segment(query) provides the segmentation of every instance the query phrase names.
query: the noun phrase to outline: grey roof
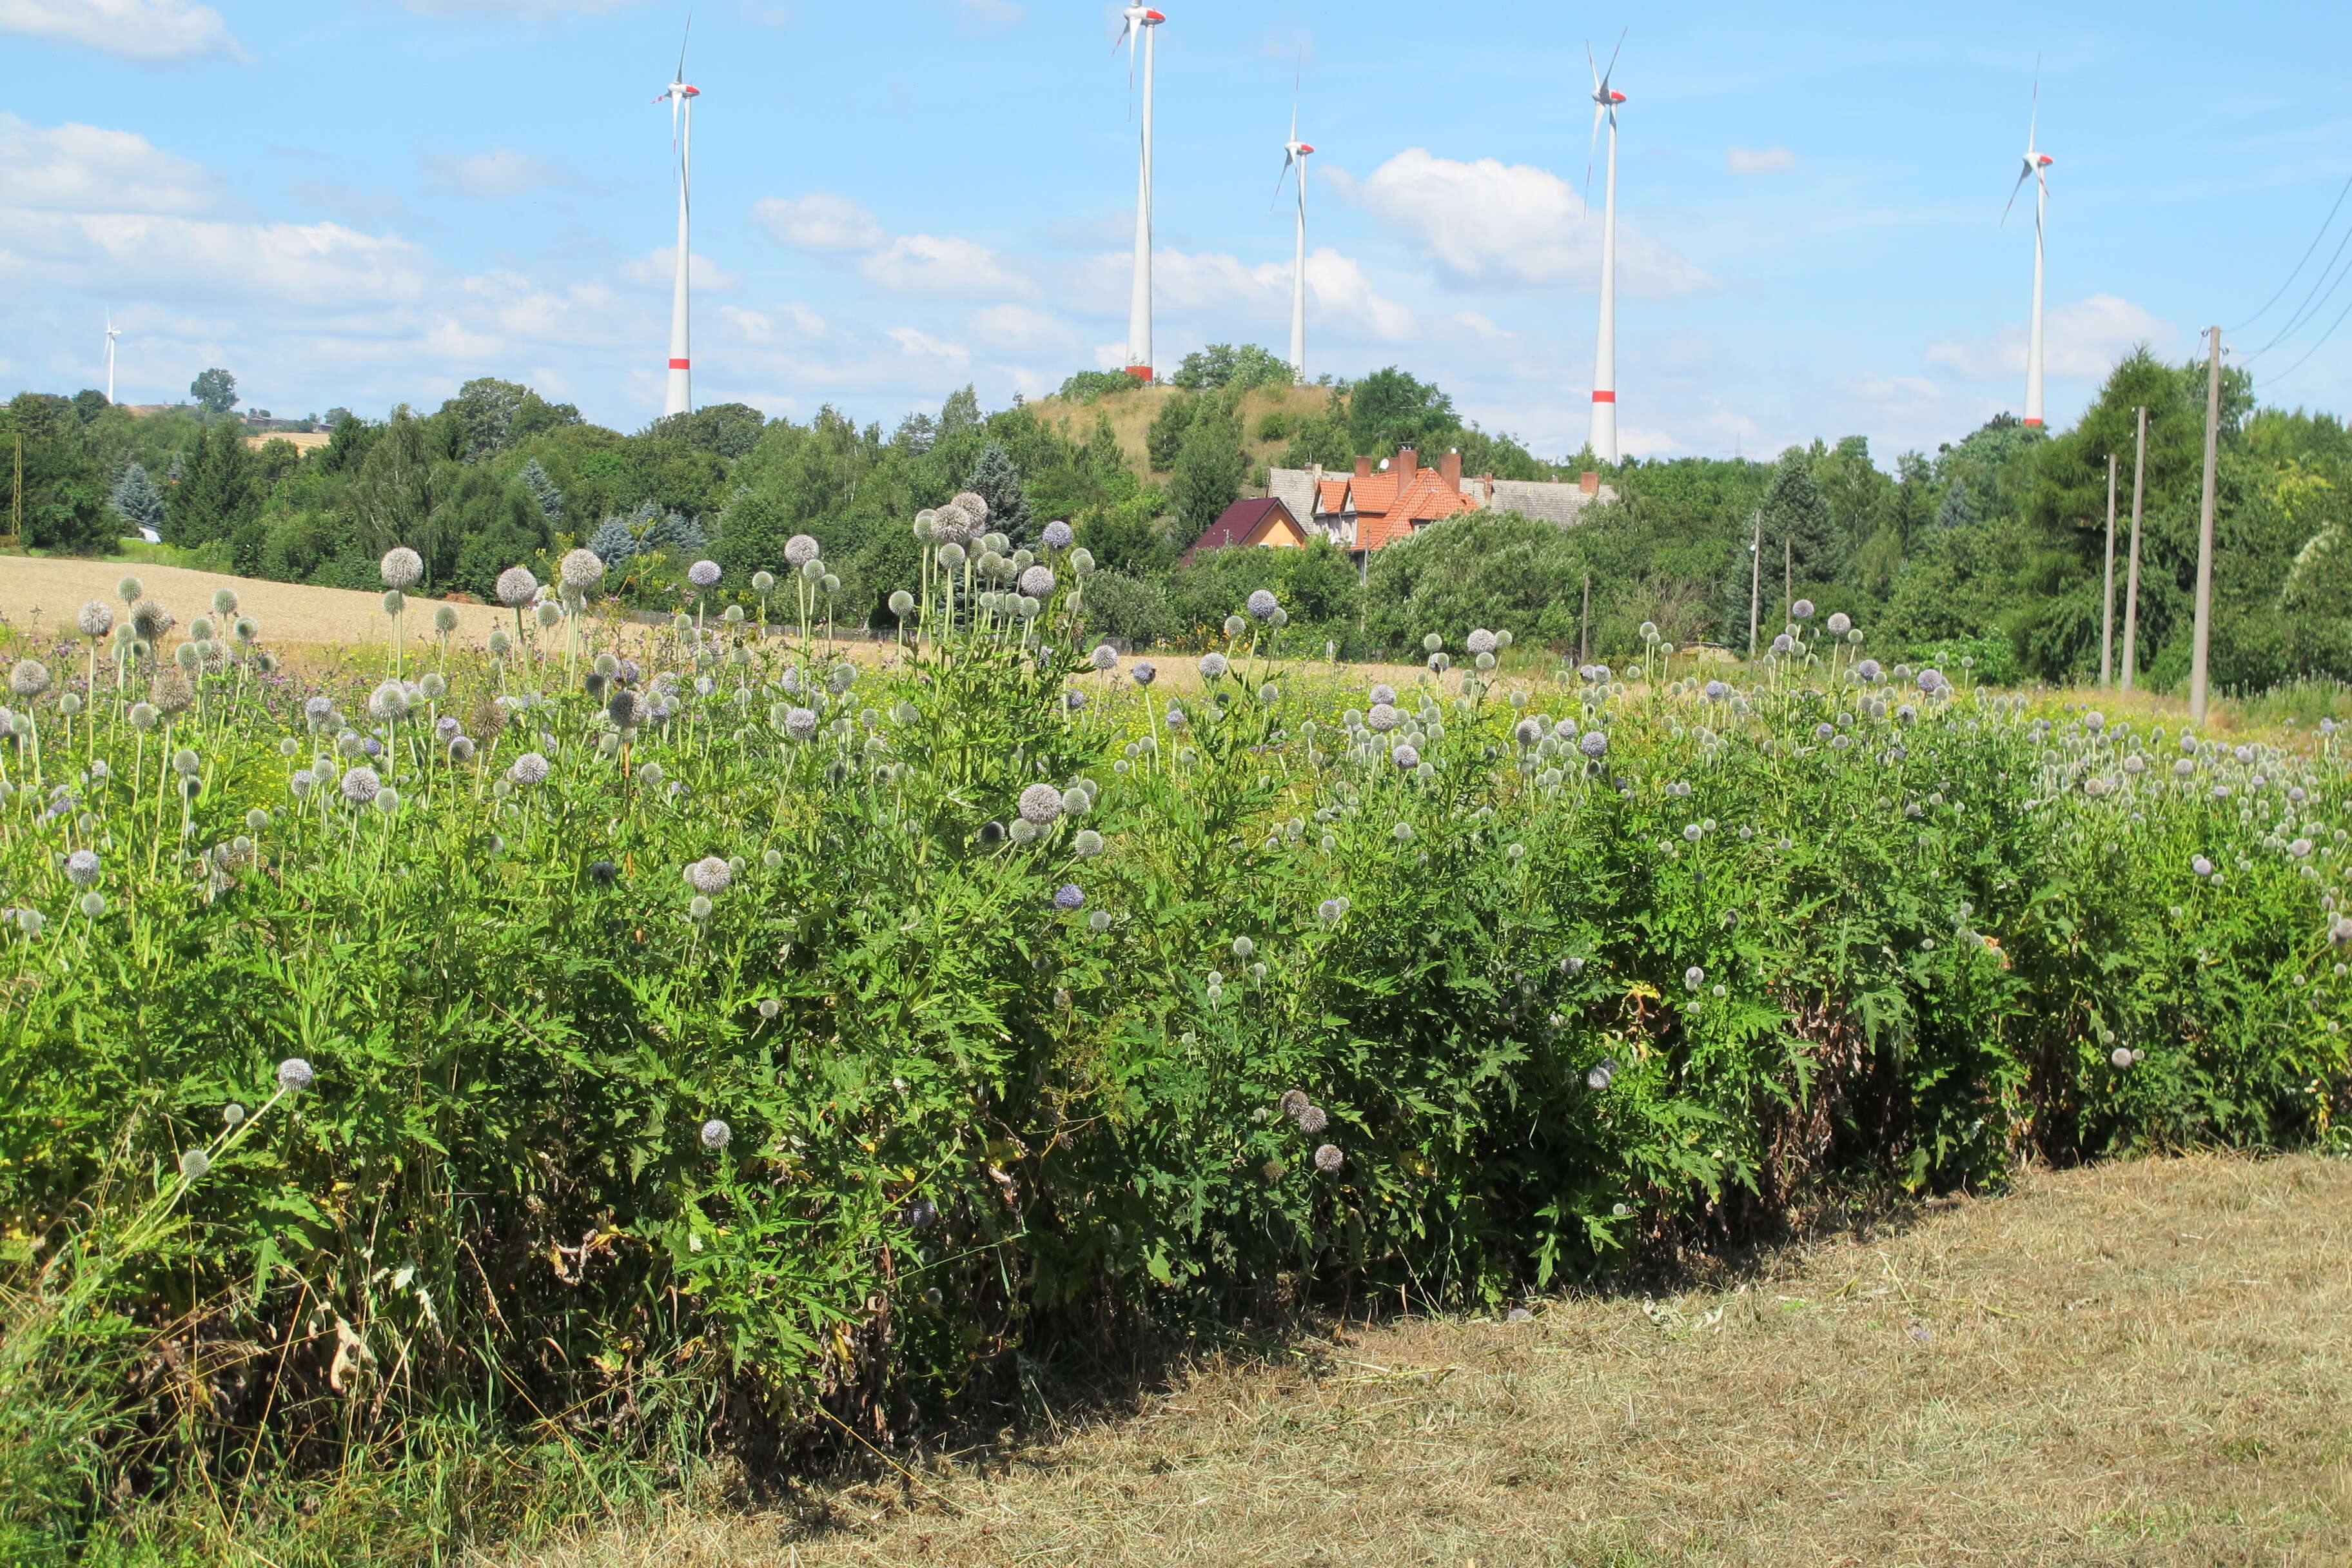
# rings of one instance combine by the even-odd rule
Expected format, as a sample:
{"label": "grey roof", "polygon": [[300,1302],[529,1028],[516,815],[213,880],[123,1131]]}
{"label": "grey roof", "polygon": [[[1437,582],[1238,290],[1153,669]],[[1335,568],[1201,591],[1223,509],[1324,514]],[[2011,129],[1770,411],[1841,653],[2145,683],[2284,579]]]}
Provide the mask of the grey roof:
{"label": "grey roof", "polygon": [[1294,518],[1305,523],[1310,522],[1314,515],[1315,490],[1314,469],[1272,468],[1268,474],[1268,495],[1283,501]]}
{"label": "grey roof", "polygon": [[[1602,485],[1595,495],[1587,496],[1576,483],[1497,479],[1493,482],[1493,496],[1488,504],[1493,510],[1518,511],[1528,516],[1567,525],[1574,525],[1581,510],[1589,504],[1616,500],[1613,487]],[[1464,489],[1473,494],[1472,482],[1465,479]]]}

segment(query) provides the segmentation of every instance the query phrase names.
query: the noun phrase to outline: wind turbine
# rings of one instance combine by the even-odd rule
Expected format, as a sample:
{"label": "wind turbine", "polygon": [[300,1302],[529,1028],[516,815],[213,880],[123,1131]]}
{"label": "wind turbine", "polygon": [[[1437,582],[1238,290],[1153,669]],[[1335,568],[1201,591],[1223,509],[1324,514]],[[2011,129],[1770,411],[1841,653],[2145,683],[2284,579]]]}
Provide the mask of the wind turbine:
{"label": "wind turbine", "polygon": [[1152,128],[1154,31],[1166,19],[1162,12],[1139,5],[1129,5],[1122,13],[1126,23],[1113,50],[1124,42],[1130,49],[1130,80],[1138,47],[1141,52],[1142,84],[1140,150],[1127,373],[1148,384],[1153,378],[1151,331],[1151,258]]}
{"label": "wind turbine", "polygon": [[[688,293],[691,105],[700,89],[687,83],[682,76],[687,37],[682,37],[678,64],[671,83],[655,103],[668,102],[673,110],[673,143],[678,157],[678,202],[672,314],[663,413],[664,418],[691,411]],[[691,37],[689,14],[686,37]]]}
{"label": "wind turbine", "polygon": [[1300,142],[1297,134],[1297,93],[1295,86],[1293,112],[1289,140],[1285,144],[1285,162],[1277,181],[1276,196],[1296,165],[1297,180],[1297,216],[1290,355],[1295,380],[1305,382],[1304,349],[1306,202],[1307,156],[1316,151],[1312,145]]}
{"label": "wind turbine", "polygon": [[110,310],[106,314],[105,335],[105,357],[106,395],[108,403],[111,405],[115,396],[116,341],[121,331],[112,327]]}
{"label": "wind turbine", "polygon": [[[1624,37],[1622,33],[1608,69],[1599,68],[1588,46],[1588,61],[1593,71],[1595,113],[1592,135],[1595,149],[1604,118],[1609,128],[1601,252],[1599,321],[1589,443],[1598,461],[1613,464],[1619,460],[1614,379],[1614,340],[1615,205],[1618,138],[1618,106],[1626,100],[1625,95],[1613,89],[1611,80]],[[1586,186],[1589,193],[1592,153],[1589,150]]]}
{"label": "wind turbine", "polygon": [[2002,214],[2003,227],[2018,194],[2029,178],[2036,183],[2034,259],[2032,292],[2027,351],[2027,380],[2022,424],[2034,428],[2043,426],[2044,307],[2044,234],[2048,190],[2045,171],[2054,161],[2037,148],[2038,117],[2038,66],[2037,62],[2027,148],[2022,158],[2022,167]]}

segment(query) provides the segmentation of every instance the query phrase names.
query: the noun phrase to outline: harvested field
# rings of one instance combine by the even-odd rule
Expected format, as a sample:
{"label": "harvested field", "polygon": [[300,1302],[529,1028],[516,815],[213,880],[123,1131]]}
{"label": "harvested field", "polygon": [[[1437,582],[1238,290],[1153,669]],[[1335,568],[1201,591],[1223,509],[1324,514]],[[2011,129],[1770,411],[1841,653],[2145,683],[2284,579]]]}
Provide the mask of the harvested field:
{"label": "harvested field", "polygon": [[1883,1231],[1778,1255],[1754,1274],[1670,1298],[1590,1297],[1538,1304],[1532,1321],[1413,1321],[1206,1363],[1116,1415],[1050,1420],[1034,1438],[811,1498],[796,1514],[748,1518],[710,1506],[504,1562],[508,1568],[846,1568],[852,1564],[1108,1563],[1195,1568],[1250,1565],[1808,1564],[2323,1565],[2352,1560],[2352,1164],[2304,1158],[2161,1160],[2038,1175],[2013,1197],[1939,1204]]}

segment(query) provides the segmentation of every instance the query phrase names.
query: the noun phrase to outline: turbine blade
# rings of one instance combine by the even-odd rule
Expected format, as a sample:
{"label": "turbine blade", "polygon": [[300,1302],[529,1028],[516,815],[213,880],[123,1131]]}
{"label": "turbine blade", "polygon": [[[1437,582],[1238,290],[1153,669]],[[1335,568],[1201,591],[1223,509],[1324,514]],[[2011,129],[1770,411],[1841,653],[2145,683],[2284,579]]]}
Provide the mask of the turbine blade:
{"label": "turbine blade", "polygon": [[1294,158],[1286,148],[1286,154],[1269,205],[1269,211],[1274,210],[1285,184],[1289,176]]}
{"label": "turbine blade", "polygon": [[690,35],[693,13],[690,5],[689,7],[684,31],[682,35],[681,47],[676,73],[674,80],[683,81],[683,65]]}
{"label": "turbine blade", "polygon": [[2021,173],[2019,178],[2013,185],[2008,202],[2004,207],[2000,222],[1997,226],[2005,227],[2006,219],[2013,208],[2016,196],[2032,171],[2030,167]]}
{"label": "turbine blade", "polygon": [[1601,74],[1600,85],[1605,88],[1607,84],[1613,76],[1613,68],[1622,51],[1622,47],[1626,37],[1630,32],[1630,24],[1622,33],[1616,47],[1612,51],[1610,67]]}
{"label": "turbine blade", "polygon": [[1591,72],[1596,95],[1601,91],[1601,80],[1599,68],[1589,40],[1587,47],[1589,68]]}

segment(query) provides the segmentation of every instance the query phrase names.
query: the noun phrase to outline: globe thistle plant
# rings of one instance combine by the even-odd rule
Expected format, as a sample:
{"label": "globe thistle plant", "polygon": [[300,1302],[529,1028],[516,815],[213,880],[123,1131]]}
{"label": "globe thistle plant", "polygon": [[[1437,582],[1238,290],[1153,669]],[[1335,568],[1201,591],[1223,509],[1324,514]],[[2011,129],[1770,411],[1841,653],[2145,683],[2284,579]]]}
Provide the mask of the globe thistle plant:
{"label": "globe thistle plant", "polygon": [[1057,550],[1067,548],[1074,542],[1074,532],[1068,521],[1059,520],[1046,522],[1042,531],[1042,542],[1047,548]]}
{"label": "globe thistle plant", "polygon": [[309,1090],[315,1079],[314,1068],[305,1058],[290,1058],[281,1061],[276,1071],[276,1079],[282,1090],[295,1095]]}
{"label": "globe thistle plant", "polygon": [[422,578],[424,566],[421,557],[415,551],[404,546],[396,546],[383,556],[379,563],[380,577],[386,589],[404,592],[414,587]]}
{"label": "globe thistle plant", "polygon": [[726,1121],[714,1118],[706,1121],[699,1130],[699,1141],[705,1149],[714,1153],[724,1151],[731,1141],[731,1129]]}
{"label": "globe thistle plant", "polygon": [[1031,785],[1023,791],[1017,801],[1020,818],[1039,829],[1051,825],[1062,815],[1064,805],[1063,794],[1050,784],[1041,782]]}
{"label": "globe thistle plant", "polygon": [[548,760],[542,753],[533,751],[525,752],[517,757],[508,769],[508,777],[516,784],[527,787],[535,786],[545,782],[551,771]]}

